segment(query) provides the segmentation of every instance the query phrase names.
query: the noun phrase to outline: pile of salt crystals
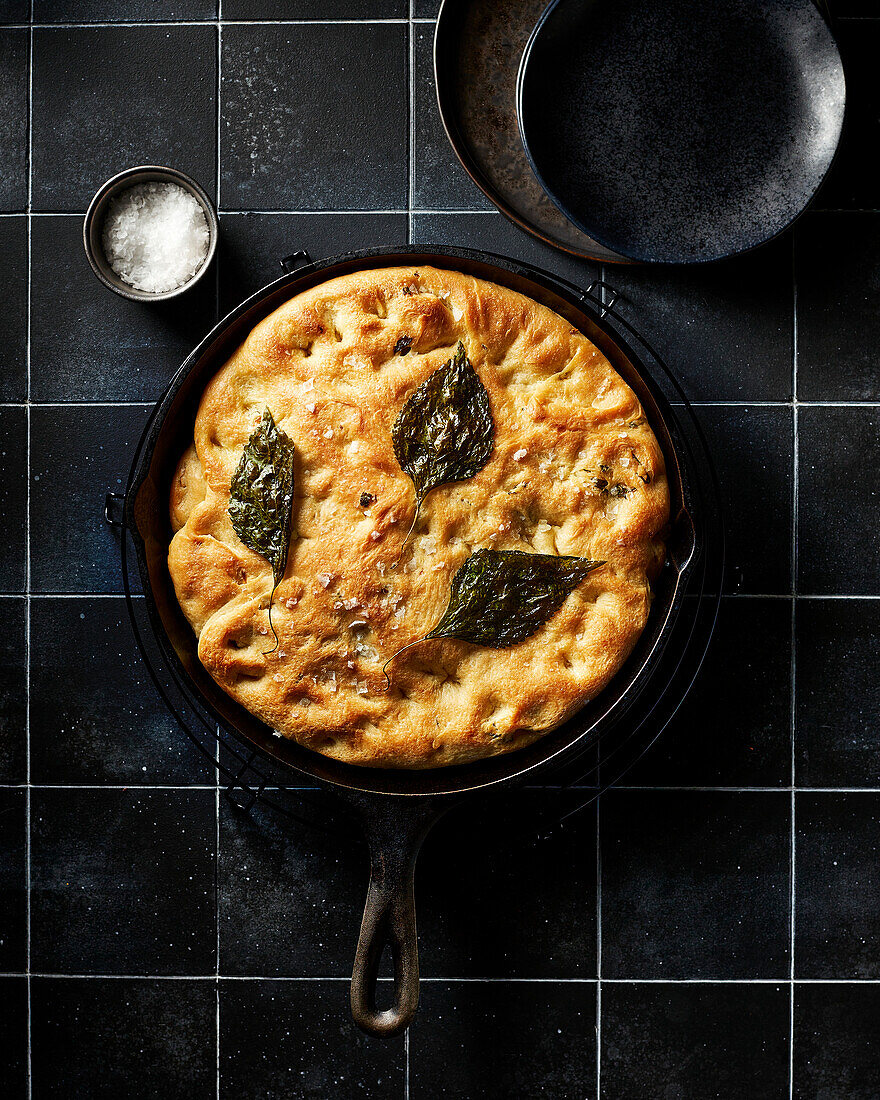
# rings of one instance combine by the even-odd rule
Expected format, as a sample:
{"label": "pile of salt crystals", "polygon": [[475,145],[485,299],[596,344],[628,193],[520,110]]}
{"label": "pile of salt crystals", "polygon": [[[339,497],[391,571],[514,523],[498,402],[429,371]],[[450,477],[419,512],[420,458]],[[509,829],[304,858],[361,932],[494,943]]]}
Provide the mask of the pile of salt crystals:
{"label": "pile of salt crystals", "polygon": [[102,242],[106,259],[119,278],[134,288],[151,293],[166,293],[188,283],[201,267],[207,255],[209,244],[209,229],[203,208],[190,192],[174,183],[164,182],[150,182],[135,185],[111,201],[104,223]]}

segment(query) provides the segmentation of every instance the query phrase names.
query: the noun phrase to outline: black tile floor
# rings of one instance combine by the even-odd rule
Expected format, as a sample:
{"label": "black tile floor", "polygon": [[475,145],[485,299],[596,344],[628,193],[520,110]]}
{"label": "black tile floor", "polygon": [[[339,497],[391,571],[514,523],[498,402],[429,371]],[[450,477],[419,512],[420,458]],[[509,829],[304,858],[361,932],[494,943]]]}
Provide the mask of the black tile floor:
{"label": "black tile floor", "polygon": [[[880,487],[878,482],[880,191],[871,167],[880,122],[875,71],[880,12],[871,0],[837,0],[850,100],[844,146],[813,211],[775,243],[741,259],[696,270],[603,269],[545,248],[491,211],[447,148],[433,99],[430,51],[436,0],[0,0],[0,621],[0,1097],[533,1098],[560,1100],[876,1100],[880,1093],[880,688]],[[407,1036],[379,1043],[350,1024],[347,985],[366,877],[364,852],[258,805],[247,815],[226,802],[213,768],[184,737],[150,685],[129,631],[116,538],[101,519],[105,493],[120,490],[148,410],[184,356],[224,312],[277,275],[279,259],[303,246],[314,256],[406,242],[472,246],[528,260],[584,285],[601,274],[621,291],[620,308],[661,349],[696,403],[721,475],[730,523],[729,567],[715,644],[693,696],[626,779],[542,840],[543,822],[590,799],[589,790],[531,789],[460,809],[441,822],[426,844],[418,874],[423,983],[421,1011]],[[88,270],[80,244],[81,215],[96,187],[114,171],[152,159],[188,170],[220,201],[222,236],[216,277],[176,304],[147,308],[107,294]]]}

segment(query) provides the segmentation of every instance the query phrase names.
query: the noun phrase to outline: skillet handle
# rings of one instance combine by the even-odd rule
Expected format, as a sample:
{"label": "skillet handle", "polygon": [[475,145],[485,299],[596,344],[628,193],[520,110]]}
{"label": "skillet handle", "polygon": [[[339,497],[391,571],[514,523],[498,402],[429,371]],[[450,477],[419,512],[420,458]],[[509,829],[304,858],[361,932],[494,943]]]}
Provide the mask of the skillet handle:
{"label": "skillet handle", "polygon": [[[415,864],[422,842],[430,827],[446,808],[431,802],[387,798],[378,803],[372,799],[359,803],[369,842],[371,867],[369,887],[354,963],[351,986],[351,1011],[356,1024],[367,1033],[377,1036],[392,1036],[407,1028],[415,1015],[419,998],[419,968],[414,891]],[[391,1007],[380,1010],[377,1006],[377,987],[380,962],[386,946],[390,946],[395,971]]]}

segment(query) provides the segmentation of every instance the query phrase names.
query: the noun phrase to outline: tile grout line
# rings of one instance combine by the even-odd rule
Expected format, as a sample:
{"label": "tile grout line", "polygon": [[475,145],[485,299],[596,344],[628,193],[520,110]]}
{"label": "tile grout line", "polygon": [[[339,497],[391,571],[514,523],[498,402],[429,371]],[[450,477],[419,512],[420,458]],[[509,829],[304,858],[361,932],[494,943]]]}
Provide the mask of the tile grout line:
{"label": "tile grout line", "polygon": [[[604,985],[695,985],[740,986],[765,985],[783,987],[789,984],[789,977],[685,978],[646,978],[627,976],[602,979]],[[595,978],[526,977],[482,975],[473,976],[453,975],[421,976],[420,982],[424,984],[460,983],[465,984],[575,985],[598,984]],[[70,973],[36,971],[30,976],[43,980],[59,980],[82,981],[86,980],[216,982],[215,973],[208,974]],[[224,982],[350,983],[351,975],[326,975],[304,976],[269,974],[223,975]],[[880,987],[880,978],[796,978],[795,986],[816,986],[827,985]],[[0,971],[0,979],[19,978],[23,976],[19,971]],[[393,982],[391,976],[378,979],[383,983]]]}
{"label": "tile grout line", "polygon": [[415,0],[409,0],[408,23],[408,79],[409,89],[408,170],[407,213],[407,242],[410,246],[413,242],[413,213],[415,186],[415,100],[416,88],[415,65],[415,35],[413,9]]}
{"label": "tile grout line", "polygon": [[601,1052],[602,1048],[601,1035],[602,981],[602,872],[600,818],[601,810],[601,793],[596,800],[596,937],[597,959],[596,1006],[596,1100],[601,1100]]}
{"label": "tile grout line", "polygon": [[[3,30],[26,29],[31,26],[41,30],[80,30],[130,28],[168,28],[189,27],[208,28],[217,21],[213,19],[201,20],[159,20],[153,21],[137,20],[98,21],[90,22],[2,23]],[[302,27],[380,25],[404,25],[409,21],[405,18],[391,18],[365,19],[284,20],[278,19],[247,20],[243,19],[225,19],[226,25],[255,26],[298,26]],[[418,22],[435,22],[431,19],[419,19]]]}
{"label": "tile grout line", "polygon": [[789,1014],[789,1100],[794,1098],[794,1069],[795,947],[796,847],[796,638],[798,570],[799,476],[798,399],[798,302],[796,272],[796,243],[792,237],[792,393],[793,447],[792,541],[791,564],[792,588],[790,654],[790,785],[790,910],[789,915],[790,933],[789,984],[790,997]]}
{"label": "tile grout line", "polygon": [[[0,790],[30,789],[35,790],[120,791],[141,792],[151,790],[195,791],[200,790],[213,791],[216,784],[195,783],[189,784],[144,784],[130,782],[122,783],[0,783]],[[793,788],[789,785],[754,787],[668,785],[664,786],[628,785],[615,783],[613,789],[617,791],[644,792],[742,794],[763,794],[778,795],[791,794]],[[880,795],[880,787],[805,787],[797,787],[797,792],[807,794],[853,794]],[[596,786],[571,784],[553,786],[536,784],[523,786],[524,791],[553,791],[596,792]],[[279,786],[271,784],[261,788],[266,791],[316,791],[321,788],[308,786]]]}
{"label": "tile grout line", "polygon": [[26,364],[26,450],[25,465],[27,480],[26,494],[25,555],[25,658],[26,680],[25,716],[26,767],[25,820],[25,865],[27,1040],[26,1096],[30,1100],[33,1091],[32,1032],[32,897],[31,884],[32,862],[31,797],[31,566],[31,534],[30,530],[31,510],[31,347],[32,311],[32,222],[33,188],[33,61],[34,53],[33,0],[30,0],[28,40],[28,128],[27,257]]}
{"label": "tile grout line", "polygon": [[[127,20],[83,22],[49,22],[32,24],[39,29],[52,30],[80,30],[118,28],[206,27],[211,25],[212,19],[171,21],[167,20]],[[230,25],[255,26],[289,26],[318,27],[330,25],[403,25],[411,20],[400,17],[385,18],[288,20],[280,19],[229,19],[225,22]],[[877,22],[877,16],[839,16],[836,21],[846,23]],[[816,212],[861,212],[862,208],[817,208]],[[434,25],[437,18],[425,16],[413,17],[411,21],[418,24]],[[30,24],[20,23],[3,24],[3,29],[26,29]],[[872,208],[866,208],[869,213]]]}

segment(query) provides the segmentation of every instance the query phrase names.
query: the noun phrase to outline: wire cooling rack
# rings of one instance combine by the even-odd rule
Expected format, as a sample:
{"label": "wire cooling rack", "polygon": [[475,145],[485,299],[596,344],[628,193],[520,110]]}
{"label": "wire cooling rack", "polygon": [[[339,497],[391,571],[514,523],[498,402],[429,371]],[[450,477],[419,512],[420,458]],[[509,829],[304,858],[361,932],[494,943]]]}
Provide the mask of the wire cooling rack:
{"label": "wire cooling rack", "polygon": [[[549,806],[536,817],[536,838],[544,838],[567,825],[640,759],[665,729],[683,703],[701,667],[715,627],[721,597],[725,552],[723,519],[718,480],[701,427],[682,388],[659,354],[616,308],[618,294],[610,284],[597,279],[580,295],[585,304],[597,309],[605,327],[635,349],[644,367],[669,401],[680,447],[693,480],[692,490],[699,557],[690,573],[674,631],[651,679],[631,709],[595,742],[588,767],[581,758],[573,770],[558,772],[545,785],[579,793],[560,801],[560,807]],[[120,532],[124,592],[134,635],[153,683],[177,723],[222,776],[226,800],[239,811],[247,814],[258,802],[300,824],[344,837],[349,842],[363,843],[352,809],[338,799],[329,800],[318,787],[289,785],[289,774],[260,752],[215,722],[190,686],[153,643],[147,623],[146,601],[140,596],[135,556],[123,523],[124,495],[108,494],[104,519]],[[286,272],[309,256],[300,250],[280,262]],[[144,439],[137,447],[132,466],[136,467]]]}

